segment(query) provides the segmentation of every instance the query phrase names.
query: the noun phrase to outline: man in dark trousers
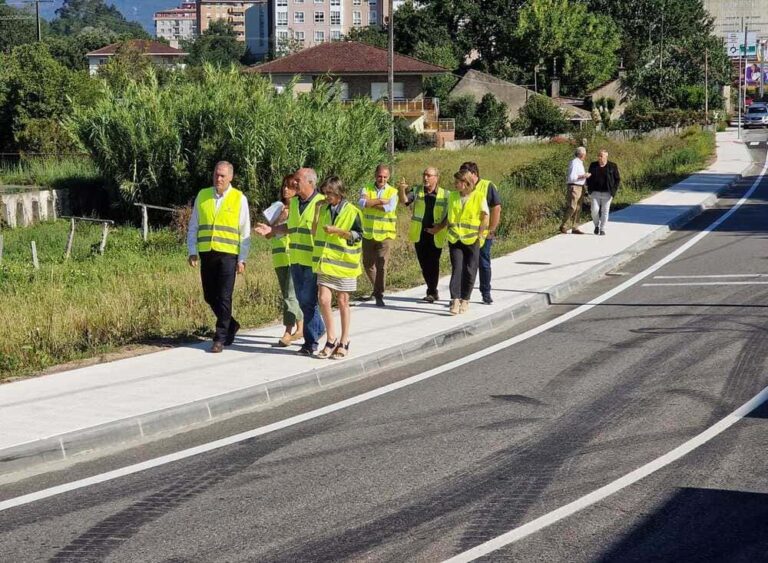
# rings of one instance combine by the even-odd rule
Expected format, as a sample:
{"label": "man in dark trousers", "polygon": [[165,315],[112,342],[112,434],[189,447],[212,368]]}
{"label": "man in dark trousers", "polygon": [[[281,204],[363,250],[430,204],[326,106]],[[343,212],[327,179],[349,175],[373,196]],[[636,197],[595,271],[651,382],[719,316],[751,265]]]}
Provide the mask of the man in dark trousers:
{"label": "man in dark trousers", "polygon": [[188,229],[188,263],[194,267],[200,262],[204,298],[216,316],[216,324],[211,353],[220,353],[225,345],[231,345],[240,326],[232,315],[232,297],[236,276],[243,273],[250,246],[250,218],[247,200],[244,194],[231,186],[234,172],[232,164],[223,161],[216,164],[213,175],[213,186],[200,191],[196,198]]}
{"label": "man in dark trousers", "polygon": [[598,160],[590,164],[588,172],[587,187],[591,200],[591,211],[594,224],[594,235],[605,235],[605,229],[608,219],[612,200],[619,188],[620,182],[620,175],[616,163],[608,161],[608,153],[606,149],[601,149],[598,154]]}
{"label": "man in dark trousers", "polygon": [[488,235],[484,243],[480,248],[479,263],[479,284],[483,303],[489,305],[493,303],[491,292],[492,267],[491,262],[491,251],[500,222],[502,208],[500,195],[495,185],[489,180],[480,178],[479,166],[474,162],[464,162],[460,167],[459,171],[469,171],[475,183],[475,190],[481,191],[485,196],[490,211]]}

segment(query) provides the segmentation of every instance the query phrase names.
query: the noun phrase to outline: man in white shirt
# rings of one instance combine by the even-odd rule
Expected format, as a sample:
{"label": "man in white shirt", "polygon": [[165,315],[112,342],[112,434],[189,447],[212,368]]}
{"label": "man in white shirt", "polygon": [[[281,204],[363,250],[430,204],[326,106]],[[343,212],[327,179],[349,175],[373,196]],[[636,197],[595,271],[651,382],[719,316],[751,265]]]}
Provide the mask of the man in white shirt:
{"label": "man in white shirt", "polygon": [[586,147],[580,146],[575,150],[574,157],[569,164],[566,181],[567,187],[566,209],[559,231],[564,234],[568,234],[568,225],[570,222],[572,227],[571,234],[584,234],[578,227],[580,214],[585,191],[585,184],[589,174],[585,173],[584,162],[586,155]]}
{"label": "man in white shirt", "polygon": [[216,326],[211,353],[220,353],[224,346],[232,344],[240,325],[232,315],[232,295],[237,274],[243,274],[250,245],[250,216],[246,196],[231,186],[233,167],[230,163],[222,161],[216,165],[213,176],[213,187],[201,190],[196,199],[188,227],[188,263],[194,267],[200,262],[204,298],[216,316]]}

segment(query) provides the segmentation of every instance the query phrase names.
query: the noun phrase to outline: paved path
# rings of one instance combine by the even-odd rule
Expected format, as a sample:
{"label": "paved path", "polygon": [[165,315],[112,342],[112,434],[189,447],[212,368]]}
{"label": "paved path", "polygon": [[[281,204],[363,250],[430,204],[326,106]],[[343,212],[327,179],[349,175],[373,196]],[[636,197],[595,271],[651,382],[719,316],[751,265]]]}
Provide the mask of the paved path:
{"label": "paved path", "polygon": [[[435,351],[447,342],[507,324],[573,292],[650,246],[713,202],[716,194],[732,184],[752,163],[748,148],[731,132],[718,134],[717,161],[707,170],[693,176],[663,192],[612,215],[607,237],[559,235],[494,261],[494,305],[489,307],[473,302],[468,314],[449,317],[445,303],[430,305],[419,301],[425,290],[421,287],[388,296],[386,310],[362,304],[353,310],[352,357],[339,363],[299,357],[289,350],[271,347],[283,329],[276,326],[241,333],[233,346],[220,355],[206,354],[207,344],[193,345],[0,386],[0,474],[26,469],[33,465],[124,442],[128,443],[179,430],[248,409],[311,392],[325,386],[360,377],[400,361]],[[447,296],[447,279],[441,280],[440,293]]]}

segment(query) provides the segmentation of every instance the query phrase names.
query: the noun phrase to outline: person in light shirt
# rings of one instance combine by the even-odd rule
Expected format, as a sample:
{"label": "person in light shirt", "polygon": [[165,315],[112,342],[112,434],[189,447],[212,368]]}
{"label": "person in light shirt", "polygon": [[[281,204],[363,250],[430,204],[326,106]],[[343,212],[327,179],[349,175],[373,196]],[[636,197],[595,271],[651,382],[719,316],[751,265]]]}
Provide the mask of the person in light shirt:
{"label": "person in light shirt", "polygon": [[243,274],[250,246],[250,216],[246,196],[230,185],[234,174],[232,163],[221,161],[214,167],[213,187],[202,189],[197,196],[189,223],[187,240],[189,265],[194,267],[200,264],[202,286],[205,300],[216,316],[216,326],[210,353],[221,353],[224,346],[231,345],[240,326],[232,315],[232,295],[237,274]]}
{"label": "person in light shirt", "polygon": [[571,234],[585,234],[578,229],[579,217],[585,192],[585,184],[590,175],[586,173],[584,166],[584,161],[586,157],[586,147],[580,146],[575,150],[574,157],[569,164],[566,181],[567,185],[566,207],[562,223],[559,230],[564,234],[568,234],[568,225],[571,224]]}

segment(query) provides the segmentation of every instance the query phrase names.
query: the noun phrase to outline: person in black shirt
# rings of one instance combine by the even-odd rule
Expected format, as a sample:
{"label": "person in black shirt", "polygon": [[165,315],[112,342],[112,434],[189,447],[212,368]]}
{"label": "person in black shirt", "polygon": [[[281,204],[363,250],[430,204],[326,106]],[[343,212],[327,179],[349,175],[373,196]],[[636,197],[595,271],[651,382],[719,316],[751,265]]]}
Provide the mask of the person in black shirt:
{"label": "person in black shirt", "polygon": [[607,223],[612,200],[619,188],[620,182],[620,175],[616,163],[608,161],[608,151],[602,148],[598,154],[598,160],[590,164],[588,172],[587,187],[591,200],[591,211],[594,224],[594,235],[605,235],[605,227]]}
{"label": "person in black shirt", "polygon": [[426,230],[441,222],[447,211],[448,192],[438,186],[439,178],[439,171],[433,167],[429,167],[424,170],[423,177],[423,185],[414,188],[408,193],[408,184],[403,180],[398,184],[399,200],[402,205],[412,206],[413,214],[409,231],[409,240],[414,243],[416,253],[425,283],[427,287],[426,294],[422,300],[431,303],[440,300],[437,288],[440,272],[440,264],[444,235],[433,236]]}

